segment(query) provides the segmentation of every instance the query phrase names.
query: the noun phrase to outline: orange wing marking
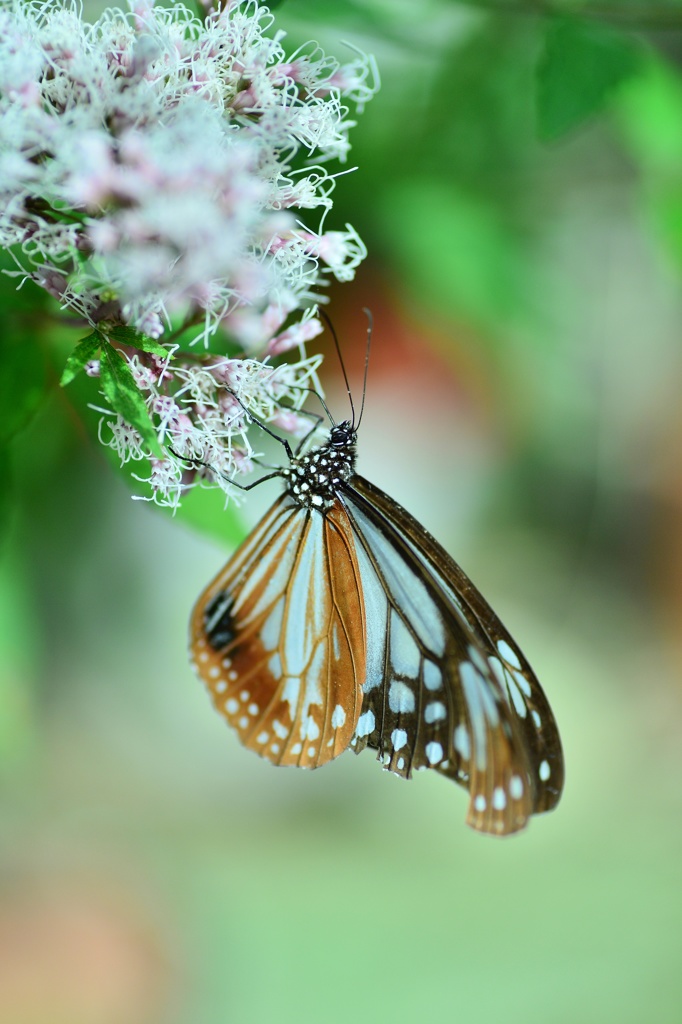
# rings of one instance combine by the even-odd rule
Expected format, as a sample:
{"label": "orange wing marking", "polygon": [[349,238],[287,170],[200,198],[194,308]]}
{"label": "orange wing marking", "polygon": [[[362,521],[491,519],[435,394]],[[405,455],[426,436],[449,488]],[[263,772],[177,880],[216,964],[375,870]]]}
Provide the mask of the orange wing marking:
{"label": "orange wing marking", "polygon": [[242,743],[273,763],[315,768],[340,755],[349,745],[360,713],[365,666],[365,610],[354,542],[344,510],[337,505],[325,515],[301,508],[285,495],[280,498],[214,581],[207,587],[194,608],[191,626],[191,649],[197,672],[210,690],[216,708],[236,730]]}

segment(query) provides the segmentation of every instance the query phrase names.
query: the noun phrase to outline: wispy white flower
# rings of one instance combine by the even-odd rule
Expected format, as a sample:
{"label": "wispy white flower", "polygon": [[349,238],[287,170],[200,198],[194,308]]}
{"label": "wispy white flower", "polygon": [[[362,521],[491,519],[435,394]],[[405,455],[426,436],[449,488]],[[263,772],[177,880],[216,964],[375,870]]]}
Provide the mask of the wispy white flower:
{"label": "wispy white flower", "polygon": [[[101,378],[104,393],[115,408],[136,410],[132,425],[114,411],[105,415],[99,433],[124,462],[146,460],[153,501],[175,507],[188,486],[211,483],[233,493],[231,479],[254,468],[248,432],[250,416],[301,436],[308,420],[299,410],[310,388],[317,387],[318,357],[306,357],[305,345],[322,330],[316,313],[320,290],[331,275],[340,281],[350,280],[366,251],[354,228],[328,232],[324,226],[337,176],[326,168],[330,160],[345,160],[349,147],[349,102],[359,110],[378,88],[373,61],[356,51],[345,66],[311,43],[288,56],[269,10],[253,0],[225,0],[201,20],[180,3],[167,8],[136,0],[128,13],[107,9],[94,24],[85,23],[78,0],[0,0],[0,245],[12,247],[22,275],[50,293],[68,312],[96,330],[97,345],[85,345],[82,367],[89,376]],[[220,332],[255,358],[227,359],[201,352],[189,358],[187,348]],[[174,348],[140,352],[122,326],[157,340],[181,338],[185,356]],[[118,403],[111,397],[115,371],[138,393]],[[274,367],[268,360],[298,348],[299,361]],[[152,450],[153,434],[167,454]]]}
{"label": "wispy white flower", "polygon": [[[276,366],[253,359],[216,359],[191,365],[174,362],[171,371],[158,358],[137,352],[129,357],[128,362],[134,379],[143,396],[158,432],[158,438],[168,453],[164,459],[154,457],[137,430],[129,426],[121,416],[105,411],[100,426],[100,441],[115,450],[122,463],[147,459],[150,465],[149,476],[136,476],[152,487],[150,501],[176,509],[185,490],[196,484],[221,487],[230,498],[238,494],[232,481],[240,474],[251,473],[255,467],[251,442],[248,433],[253,418],[299,436],[311,430],[311,420],[298,412],[311,388],[320,390],[316,372],[323,358],[319,355]],[[99,368],[93,360],[93,372],[98,374]]]}
{"label": "wispy white flower", "polygon": [[[324,162],[346,158],[350,122],[343,98],[360,105],[376,90],[369,60],[361,55],[344,67],[311,44],[287,58],[281,32],[272,33],[272,14],[254,1],[225,4],[202,22],[180,4],[168,9],[141,2],[129,13],[109,9],[92,25],[83,22],[77,3],[0,1],[0,244],[18,246],[35,281],[45,286],[45,267],[58,268],[63,278],[57,291],[61,303],[95,323],[106,305],[107,316],[159,337],[170,318],[183,317],[205,338],[230,314],[248,310],[240,339],[254,349],[270,341],[262,315],[275,305],[284,315],[312,305],[326,269],[343,280],[354,270],[353,259],[338,257],[338,246],[323,231],[315,252],[300,244],[296,210],[329,210],[334,182]],[[294,167],[300,150],[315,161],[308,168]]]}

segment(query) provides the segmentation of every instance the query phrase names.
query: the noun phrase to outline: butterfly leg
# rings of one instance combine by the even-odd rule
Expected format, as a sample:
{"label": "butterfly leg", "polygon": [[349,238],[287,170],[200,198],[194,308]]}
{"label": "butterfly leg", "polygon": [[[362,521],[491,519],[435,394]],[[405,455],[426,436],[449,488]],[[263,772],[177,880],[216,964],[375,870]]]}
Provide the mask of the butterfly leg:
{"label": "butterfly leg", "polygon": [[[249,491],[267,480],[277,477],[281,477],[282,473],[280,469],[275,468],[273,472],[269,473],[248,485],[244,485],[220,472],[216,470],[204,461],[194,457],[183,456],[176,452],[170,445],[165,445],[171,454],[181,461],[197,466],[201,466],[209,469],[215,474],[219,476],[226,481],[243,491]],[[256,459],[252,460],[260,465]]]}

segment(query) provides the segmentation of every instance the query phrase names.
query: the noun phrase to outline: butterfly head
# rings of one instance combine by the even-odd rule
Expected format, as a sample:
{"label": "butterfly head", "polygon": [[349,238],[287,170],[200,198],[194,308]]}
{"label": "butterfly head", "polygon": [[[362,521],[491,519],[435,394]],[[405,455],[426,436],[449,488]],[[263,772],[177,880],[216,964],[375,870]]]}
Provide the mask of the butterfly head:
{"label": "butterfly head", "polygon": [[339,424],[335,424],[330,431],[328,443],[331,448],[340,450],[354,447],[357,439],[357,431],[348,419]]}

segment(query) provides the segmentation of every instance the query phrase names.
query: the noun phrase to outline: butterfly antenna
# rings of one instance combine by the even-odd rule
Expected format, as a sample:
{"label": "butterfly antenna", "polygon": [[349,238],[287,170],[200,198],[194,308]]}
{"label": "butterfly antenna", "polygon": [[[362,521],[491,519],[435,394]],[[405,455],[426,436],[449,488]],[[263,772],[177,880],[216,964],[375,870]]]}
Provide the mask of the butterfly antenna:
{"label": "butterfly antenna", "polygon": [[362,393],[361,407],[357,427],[358,430],[363,416],[365,402],[366,390],[370,352],[371,343],[373,328],[373,316],[370,309],[363,307],[363,311],[368,319],[367,338]]}
{"label": "butterfly antenna", "polygon": [[322,309],[318,307],[318,311],[326,323],[332,335],[344,378],[351,409],[353,429],[355,429],[355,410],[352,395],[339,341],[334,327],[327,313]]}
{"label": "butterfly antenna", "polygon": [[[302,386],[290,385],[289,390],[296,390],[309,393],[315,396],[322,406],[332,426],[333,427],[337,425],[323,397],[315,388]],[[316,414],[310,413],[308,415],[314,415]],[[302,410],[301,411],[306,412],[306,410]]]}

